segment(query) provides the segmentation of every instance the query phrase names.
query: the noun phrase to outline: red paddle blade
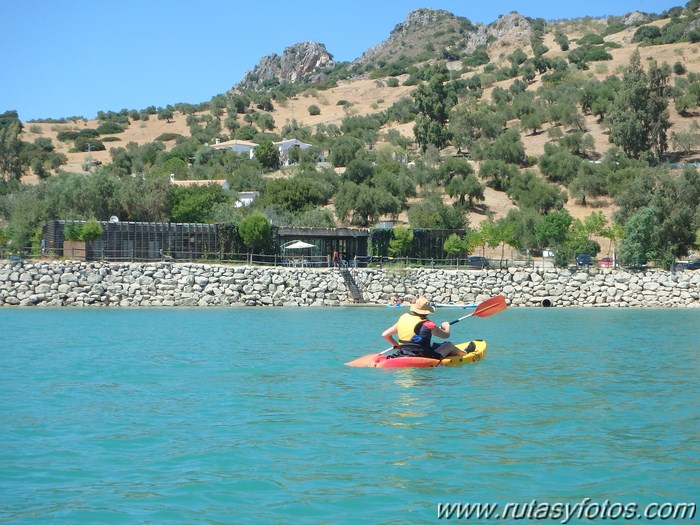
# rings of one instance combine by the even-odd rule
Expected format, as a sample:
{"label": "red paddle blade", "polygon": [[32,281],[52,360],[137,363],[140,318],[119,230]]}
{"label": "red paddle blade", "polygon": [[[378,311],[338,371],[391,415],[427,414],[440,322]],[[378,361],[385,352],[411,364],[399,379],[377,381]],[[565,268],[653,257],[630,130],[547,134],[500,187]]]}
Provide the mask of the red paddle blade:
{"label": "red paddle blade", "polygon": [[507,305],[504,297],[499,295],[491,298],[479,304],[475,310],[471,315],[478,317],[487,317],[494,314],[502,311],[506,309]]}

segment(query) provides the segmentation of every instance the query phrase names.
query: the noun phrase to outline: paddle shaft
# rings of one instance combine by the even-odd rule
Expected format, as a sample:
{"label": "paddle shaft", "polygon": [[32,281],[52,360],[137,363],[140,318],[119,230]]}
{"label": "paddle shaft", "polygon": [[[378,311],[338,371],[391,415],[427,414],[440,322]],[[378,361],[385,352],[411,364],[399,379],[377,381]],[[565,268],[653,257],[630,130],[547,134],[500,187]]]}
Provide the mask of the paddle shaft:
{"label": "paddle shaft", "polygon": [[473,313],[466,315],[455,320],[450,322],[450,323],[448,324],[453,325],[465,319],[474,315]]}

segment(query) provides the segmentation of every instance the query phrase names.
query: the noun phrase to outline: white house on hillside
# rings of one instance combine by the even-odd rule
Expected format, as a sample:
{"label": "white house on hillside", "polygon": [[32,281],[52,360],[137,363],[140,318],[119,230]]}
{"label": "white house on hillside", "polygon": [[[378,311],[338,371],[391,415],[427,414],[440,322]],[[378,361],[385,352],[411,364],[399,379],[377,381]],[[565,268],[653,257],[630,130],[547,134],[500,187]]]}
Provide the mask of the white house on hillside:
{"label": "white house on hillside", "polygon": [[248,206],[259,196],[259,191],[242,191],[238,193],[238,198],[235,204],[235,207],[239,207]]}
{"label": "white house on hillside", "polygon": [[221,142],[217,139],[215,144],[211,146],[212,149],[219,150],[230,150],[236,153],[248,153],[250,158],[252,159],[254,155],[254,149],[259,145],[256,143],[237,139]]}
{"label": "white house on hillside", "polygon": [[310,144],[304,143],[296,139],[284,139],[284,140],[272,143],[277,146],[281,155],[286,153],[290,148],[297,147],[301,149],[306,149],[312,146]]}
{"label": "white house on hillside", "polygon": [[[222,142],[217,139],[216,143],[210,147],[216,150],[230,150],[236,153],[248,153],[251,160],[254,156],[254,150],[259,144],[253,142],[236,139]],[[306,149],[312,146],[296,139],[283,139],[285,140],[273,142],[272,144],[278,148],[282,164],[288,165],[288,157],[287,153],[289,149],[294,148]]]}
{"label": "white house on hillside", "polygon": [[288,165],[289,163],[288,155],[287,153],[289,149],[295,148],[306,149],[312,146],[310,144],[304,143],[296,139],[284,139],[284,140],[272,143],[278,148],[280,154],[280,158],[283,165]]}

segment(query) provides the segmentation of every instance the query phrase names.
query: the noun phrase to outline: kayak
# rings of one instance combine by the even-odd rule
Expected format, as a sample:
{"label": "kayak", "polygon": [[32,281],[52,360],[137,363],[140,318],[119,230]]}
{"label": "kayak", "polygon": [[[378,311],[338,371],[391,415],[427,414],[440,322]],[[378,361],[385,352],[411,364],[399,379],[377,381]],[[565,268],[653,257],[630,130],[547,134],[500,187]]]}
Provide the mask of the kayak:
{"label": "kayak", "polygon": [[466,355],[458,356],[449,356],[441,360],[423,357],[406,356],[402,357],[388,358],[389,354],[381,355],[380,353],[368,354],[350,362],[344,363],[348,366],[359,367],[390,368],[402,368],[406,367],[425,368],[439,366],[459,366],[467,364],[477,363],[485,358],[487,351],[487,343],[482,340],[474,340],[454,345],[462,350],[466,349],[469,344],[473,342],[476,348]]}

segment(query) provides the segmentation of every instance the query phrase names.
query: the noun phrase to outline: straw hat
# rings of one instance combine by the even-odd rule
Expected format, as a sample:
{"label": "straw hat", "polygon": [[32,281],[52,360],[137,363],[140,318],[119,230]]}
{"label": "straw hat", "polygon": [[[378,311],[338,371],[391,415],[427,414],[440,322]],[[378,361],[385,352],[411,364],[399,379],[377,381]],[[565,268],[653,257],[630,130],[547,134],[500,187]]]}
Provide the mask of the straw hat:
{"label": "straw hat", "polygon": [[410,310],[415,313],[421,315],[427,315],[433,313],[436,309],[431,305],[426,297],[420,297],[411,305]]}

